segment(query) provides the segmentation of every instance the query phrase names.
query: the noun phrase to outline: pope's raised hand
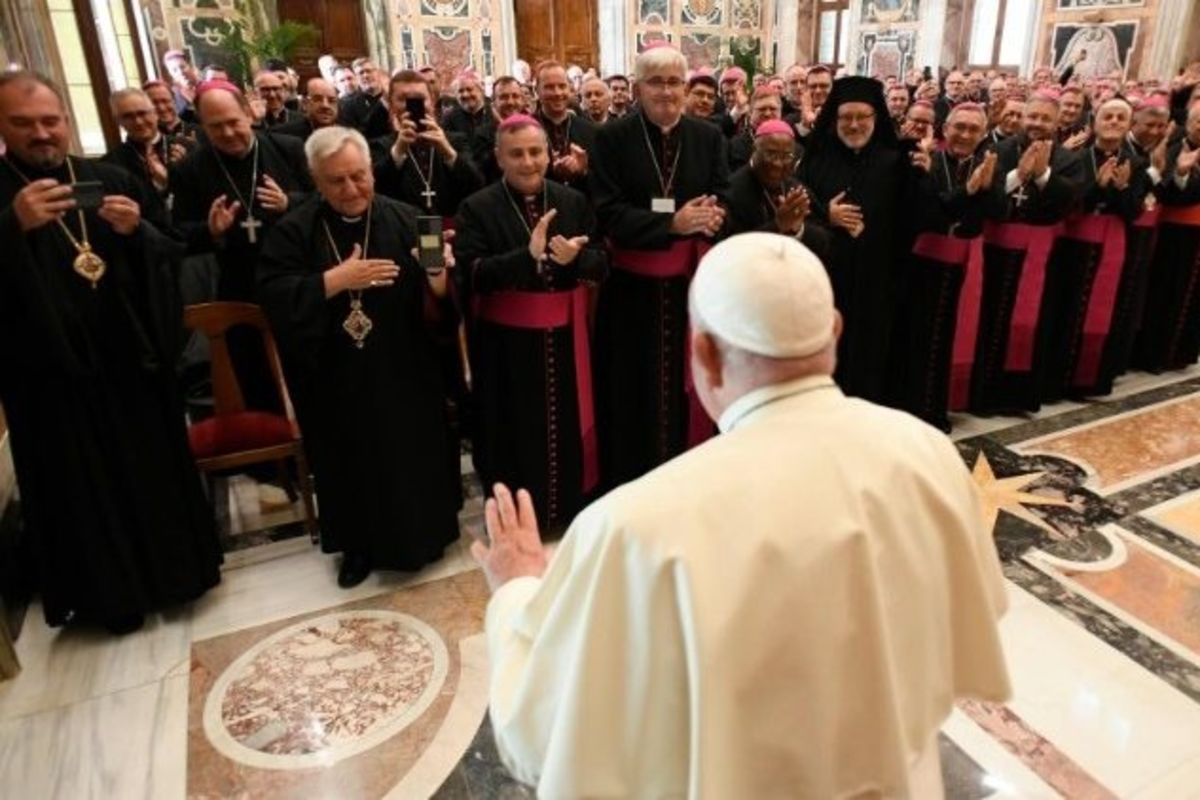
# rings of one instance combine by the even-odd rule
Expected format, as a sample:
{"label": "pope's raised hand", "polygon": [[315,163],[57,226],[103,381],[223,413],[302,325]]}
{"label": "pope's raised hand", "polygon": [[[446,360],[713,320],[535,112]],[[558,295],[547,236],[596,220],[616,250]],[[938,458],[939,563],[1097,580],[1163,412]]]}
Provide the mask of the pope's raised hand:
{"label": "pope's raised hand", "polygon": [[529,492],[523,489],[518,491],[515,499],[505,484],[497,483],[493,489],[493,496],[485,503],[485,519],[489,542],[476,541],[472,547],[472,555],[481,566],[493,592],[512,579],[526,576],[539,577],[546,571],[548,559],[540,539],[535,509]]}

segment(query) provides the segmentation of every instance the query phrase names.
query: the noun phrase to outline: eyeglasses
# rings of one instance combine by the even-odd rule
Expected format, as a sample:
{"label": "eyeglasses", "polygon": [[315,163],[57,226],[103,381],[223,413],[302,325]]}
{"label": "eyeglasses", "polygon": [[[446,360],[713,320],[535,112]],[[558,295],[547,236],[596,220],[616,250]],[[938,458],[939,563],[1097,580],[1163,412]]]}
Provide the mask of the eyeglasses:
{"label": "eyeglasses", "polygon": [[684,87],[686,83],[683,79],[675,77],[665,78],[656,76],[643,80],[642,83],[652,89],[659,91],[664,89],[673,90],[677,90]]}
{"label": "eyeglasses", "polygon": [[796,161],[794,152],[772,151],[760,151],[758,155],[763,161],[775,164],[784,165],[788,165]]}
{"label": "eyeglasses", "polygon": [[875,112],[871,112],[863,114],[846,114],[838,113],[837,120],[838,124],[850,125],[864,124],[872,120],[875,116]]}

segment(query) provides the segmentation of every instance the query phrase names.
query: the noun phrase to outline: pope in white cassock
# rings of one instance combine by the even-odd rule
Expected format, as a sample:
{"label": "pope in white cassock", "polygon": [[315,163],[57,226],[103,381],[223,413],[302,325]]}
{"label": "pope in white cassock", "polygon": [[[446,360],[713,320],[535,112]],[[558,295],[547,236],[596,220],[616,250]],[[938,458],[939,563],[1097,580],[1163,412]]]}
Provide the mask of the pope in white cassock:
{"label": "pope in white cassock", "polygon": [[951,441],[914,417],[844,396],[831,378],[841,323],[822,264],[800,242],[771,233],[748,233],[722,242],[704,258],[691,285],[692,372],[705,407],[722,434],[596,502],[578,516],[551,559],[543,552],[529,495],[499,487],[486,509],[491,544],[474,547],[494,589],[486,623],[491,659],[491,715],[502,758],[518,778],[535,785],[541,797],[942,798],[936,735],[958,697],[1004,701],[1010,688],[996,623],[1007,606],[997,554],[981,519],[974,486]]}

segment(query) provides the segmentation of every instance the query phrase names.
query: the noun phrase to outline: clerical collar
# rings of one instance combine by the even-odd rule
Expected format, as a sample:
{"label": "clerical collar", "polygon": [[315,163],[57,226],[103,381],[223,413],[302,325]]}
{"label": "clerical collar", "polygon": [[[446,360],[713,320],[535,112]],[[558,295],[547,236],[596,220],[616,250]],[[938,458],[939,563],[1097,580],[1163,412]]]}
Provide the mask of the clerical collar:
{"label": "clerical collar", "polygon": [[758,388],[747,393],[736,400],[722,413],[718,422],[718,427],[721,433],[729,433],[765,407],[795,396],[821,390],[838,388],[831,375],[812,375],[781,383]]}
{"label": "clerical collar", "polygon": [[232,155],[224,152],[214,146],[213,149],[218,157],[228,162],[237,163],[243,163],[256,152],[258,145],[258,136],[252,133],[252,142],[249,148],[241,155]]}

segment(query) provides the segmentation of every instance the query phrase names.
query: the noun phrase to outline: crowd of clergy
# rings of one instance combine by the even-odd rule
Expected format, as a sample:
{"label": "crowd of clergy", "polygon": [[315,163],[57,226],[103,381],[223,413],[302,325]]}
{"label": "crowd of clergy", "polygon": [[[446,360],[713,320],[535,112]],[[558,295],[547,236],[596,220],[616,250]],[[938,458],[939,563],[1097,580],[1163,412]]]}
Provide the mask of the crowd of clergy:
{"label": "crowd of clergy", "polygon": [[[460,447],[466,441],[484,488],[499,483],[527,488],[546,535],[559,535],[589,500],[644,474],[717,433],[694,392],[689,351],[688,284],[702,256],[720,240],[762,231],[797,240],[824,263],[843,322],[835,379],[847,394],[906,411],[946,431],[952,412],[1032,412],[1046,401],[1106,394],[1124,370],[1175,370],[1196,362],[1200,343],[1200,63],[1169,80],[1127,80],[1040,68],[1031,77],[963,71],[882,77],[837,76],[822,65],[794,65],[777,77],[689,68],[679,51],[660,45],[638,55],[635,74],[606,77],[550,61],[494,79],[466,72],[444,88],[435,69],[384,71],[368,57],[344,65],[327,56],[303,87],[284,63],[270,63],[240,87],[216,64],[197,69],[181,51],[166,54],[167,79],[115,92],[110,102],[125,141],[98,161],[69,156],[70,124],[59,87],[28,71],[0,76],[0,203],[5,246],[0,385],[47,619],[136,628],[145,609],[195,597],[219,580],[220,553],[184,426],[179,300],[252,302],[262,309],[274,335],[319,495],[322,547],[343,554],[339,582],[352,587],[376,568],[414,570],[437,559],[459,535]],[[225,342],[248,412],[222,436],[251,441],[282,407],[260,335],[248,328],[231,330]],[[71,183],[102,182],[104,203],[84,211],[72,199]]]}

